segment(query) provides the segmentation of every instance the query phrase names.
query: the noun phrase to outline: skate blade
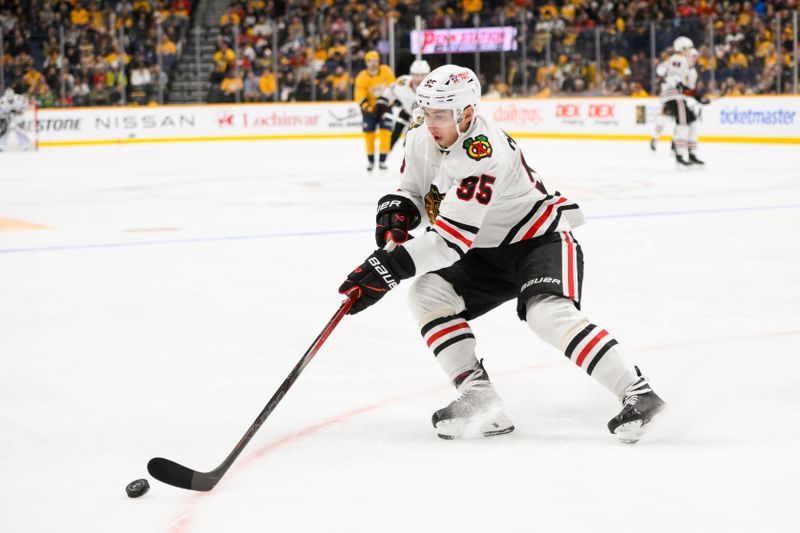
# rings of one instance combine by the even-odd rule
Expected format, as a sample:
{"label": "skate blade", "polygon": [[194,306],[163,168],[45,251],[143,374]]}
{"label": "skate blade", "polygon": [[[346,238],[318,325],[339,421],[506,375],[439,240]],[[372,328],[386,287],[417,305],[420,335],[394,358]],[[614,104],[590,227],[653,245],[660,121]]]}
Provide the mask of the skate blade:
{"label": "skate blade", "polygon": [[449,420],[440,422],[435,428],[439,437],[445,440],[450,440],[463,438],[486,437],[501,435],[510,433],[514,431],[515,427],[508,417],[503,414],[493,417],[490,421],[481,420],[466,422],[462,420]]}
{"label": "skate blade", "polygon": [[646,430],[642,420],[636,420],[622,424],[616,429],[614,433],[622,444],[634,444],[638,442],[644,434]]}
{"label": "skate blade", "polygon": [[614,435],[618,437],[619,441],[624,444],[635,444],[648,432],[655,426],[659,426],[661,420],[660,416],[666,408],[666,404],[663,404],[651,414],[650,419],[646,421],[642,420],[635,420],[622,424],[615,429]]}

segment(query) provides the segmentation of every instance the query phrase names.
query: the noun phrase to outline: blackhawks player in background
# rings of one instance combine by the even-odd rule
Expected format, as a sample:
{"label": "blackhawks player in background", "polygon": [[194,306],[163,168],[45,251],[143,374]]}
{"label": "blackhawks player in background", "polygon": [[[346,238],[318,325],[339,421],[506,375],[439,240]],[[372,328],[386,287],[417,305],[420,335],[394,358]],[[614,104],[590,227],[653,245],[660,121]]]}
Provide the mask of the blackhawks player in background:
{"label": "blackhawks player in background", "polygon": [[[479,112],[480,88],[478,79],[470,69],[448,64],[431,72],[416,90],[420,116],[407,134],[400,189],[379,199],[375,239],[379,247],[340,285],[339,292],[357,297],[349,313],[358,313],[375,303],[402,280],[417,277],[409,292],[410,306],[423,339],[460,395],[456,400],[433,414],[432,422],[439,437],[449,439],[472,435],[492,436],[512,432],[514,427],[475,350],[477,342],[468,322],[515,298],[518,316],[540,337],[563,354],[622,402],[622,410],[607,423],[608,429],[623,442],[637,442],[650,421],[665,406],[638,368],[625,363],[612,335],[581,312],[583,268],[582,251],[571,230],[585,222],[578,205],[555,191],[548,191],[536,173],[529,168],[515,140]],[[408,232],[425,221],[426,231],[414,239]]]}
{"label": "blackhawks player in background", "polygon": [[388,66],[380,64],[380,55],[373,50],[365,54],[366,69],[362,70],[356,77],[354,94],[355,100],[359,103],[362,113],[362,124],[366,142],[368,163],[367,168],[370,171],[374,169],[375,161],[375,145],[376,129],[378,130],[379,150],[379,165],[382,170],[387,169],[386,160],[390,147],[392,124],[390,118],[382,118],[375,111],[376,104],[378,99],[396,78]]}
{"label": "blackhawks player in background", "polygon": [[426,60],[416,60],[411,64],[408,75],[401,76],[394,81],[378,99],[374,111],[378,117],[384,117],[387,112],[396,111],[387,117],[394,121],[389,150],[391,150],[410,124],[413,111],[416,106],[416,88],[430,72],[430,67]]}
{"label": "blackhawks player in background", "polygon": [[[24,129],[24,125],[21,121],[23,115],[28,106],[27,98],[23,95],[16,95],[13,90],[8,88],[0,99],[0,152],[6,151],[12,147],[26,151],[33,148],[32,142]],[[16,141],[12,143],[12,138]]]}
{"label": "blackhawks player in background", "polygon": [[[657,66],[656,73],[662,80],[660,97],[662,104],[662,115],[675,120],[675,131],[673,142],[677,167],[682,168],[694,166],[703,166],[704,162],[699,159],[696,154],[697,146],[699,109],[697,104],[707,104],[709,100],[696,94],[697,73],[693,67],[697,56],[691,40],[683,35],[673,42],[674,54]],[[659,122],[657,123],[655,138],[660,134]],[[655,142],[651,139],[651,149],[655,148]]]}

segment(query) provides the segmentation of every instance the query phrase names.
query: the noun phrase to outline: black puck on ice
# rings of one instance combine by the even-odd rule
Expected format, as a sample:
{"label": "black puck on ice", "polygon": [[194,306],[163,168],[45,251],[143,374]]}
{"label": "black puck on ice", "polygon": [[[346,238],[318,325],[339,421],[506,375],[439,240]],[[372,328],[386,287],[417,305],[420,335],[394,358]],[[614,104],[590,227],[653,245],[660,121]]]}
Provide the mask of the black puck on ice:
{"label": "black puck on ice", "polygon": [[126,492],[129,498],[137,498],[147,493],[150,487],[148,481],[145,479],[138,479],[133,481],[126,486]]}

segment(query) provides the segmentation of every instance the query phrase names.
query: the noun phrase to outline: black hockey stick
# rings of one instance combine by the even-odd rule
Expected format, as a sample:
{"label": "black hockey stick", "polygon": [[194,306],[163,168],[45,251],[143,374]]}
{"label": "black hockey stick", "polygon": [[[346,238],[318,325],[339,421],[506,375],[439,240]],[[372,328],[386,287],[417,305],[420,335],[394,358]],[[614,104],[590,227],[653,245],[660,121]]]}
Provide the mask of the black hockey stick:
{"label": "black hockey stick", "polygon": [[214,488],[221,478],[228,470],[265,421],[282,399],[331,333],[356,300],[354,295],[341,304],[337,311],[272,397],[225,460],[216,468],[209,472],[199,472],[188,468],[165,458],[154,458],[149,461],[147,467],[149,474],[160,481],[181,488],[199,491],[209,491]]}

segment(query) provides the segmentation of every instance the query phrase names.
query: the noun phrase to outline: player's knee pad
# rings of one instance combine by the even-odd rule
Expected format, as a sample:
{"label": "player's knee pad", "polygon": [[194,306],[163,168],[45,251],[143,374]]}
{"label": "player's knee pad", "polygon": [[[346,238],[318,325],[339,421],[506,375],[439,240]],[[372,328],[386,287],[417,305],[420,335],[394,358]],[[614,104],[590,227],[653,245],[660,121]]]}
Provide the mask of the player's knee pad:
{"label": "player's knee pad", "polygon": [[585,327],[589,322],[585,315],[577,309],[573,301],[563,296],[551,295],[537,295],[528,299],[526,321],[531,329],[543,340],[560,351],[564,350],[569,340],[574,337],[575,332]]}
{"label": "player's knee pad", "polygon": [[452,285],[439,275],[432,273],[427,273],[417,278],[411,286],[408,293],[409,306],[414,317],[418,324],[426,323],[435,318],[457,315],[466,309],[463,298],[457,294]]}

